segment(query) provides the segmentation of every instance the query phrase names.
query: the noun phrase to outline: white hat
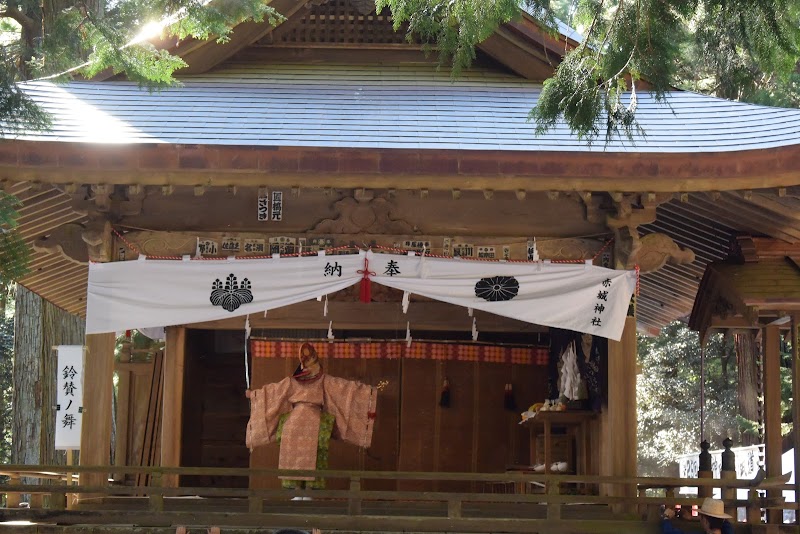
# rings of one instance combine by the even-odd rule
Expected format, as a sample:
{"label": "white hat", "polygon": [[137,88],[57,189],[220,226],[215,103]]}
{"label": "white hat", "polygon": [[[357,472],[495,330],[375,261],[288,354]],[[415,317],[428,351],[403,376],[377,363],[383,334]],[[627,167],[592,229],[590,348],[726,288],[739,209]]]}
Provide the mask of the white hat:
{"label": "white hat", "polygon": [[724,504],[722,500],[711,498],[706,498],[703,502],[701,507],[698,512],[707,516],[718,518],[729,519],[733,516],[724,513]]}

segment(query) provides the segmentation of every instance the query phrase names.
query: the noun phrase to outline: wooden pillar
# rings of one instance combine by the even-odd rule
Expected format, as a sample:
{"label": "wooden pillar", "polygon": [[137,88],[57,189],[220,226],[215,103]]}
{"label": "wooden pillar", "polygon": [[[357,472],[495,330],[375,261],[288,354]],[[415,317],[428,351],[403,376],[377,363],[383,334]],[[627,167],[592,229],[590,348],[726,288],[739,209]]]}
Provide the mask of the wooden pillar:
{"label": "wooden pillar", "polygon": [[[130,438],[130,411],[131,389],[131,373],[126,366],[120,366],[117,371],[118,379],[117,425],[115,435],[115,451],[114,466],[128,466],[128,446]],[[123,481],[125,478],[125,472],[116,472],[114,475],[114,481]]]}
{"label": "wooden pillar", "polygon": [[[179,467],[181,462],[182,413],[183,401],[184,374],[186,331],[185,327],[167,327],[166,332],[166,343],[164,359],[164,381],[162,411],[161,454],[161,467]],[[164,487],[177,487],[179,482],[177,475],[164,476],[163,483]]]}
{"label": "wooden pillar", "polygon": [[[119,360],[116,370],[118,379],[117,386],[116,420],[115,437],[115,447],[114,466],[128,466],[128,449],[130,437],[131,377],[130,367],[132,342],[128,332],[123,340],[118,354]],[[114,473],[113,477],[116,482],[125,481],[126,473],[118,471]]]}
{"label": "wooden pillar", "polygon": [[[86,335],[86,350],[84,374],[84,388],[83,411],[81,434],[80,466],[110,466],[110,449],[112,418],[112,403],[115,337],[114,333]],[[80,478],[80,485],[103,486],[107,484],[108,472],[94,473],[81,473]],[[90,495],[81,495],[80,499],[87,499]]]}
{"label": "wooden pillar", "polygon": [[[724,449],[722,453],[722,458],[720,474],[720,480],[729,481],[737,479],[735,460],[735,453],[730,449],[733,443],[730,438],[725,438],[722,443]],[[738,491],[734,488],[722,487],[721,492],[722,499],[727,501],[736,499]],[[725,513],[732,516],[731,522],[736,522],[737,512],[736,506],[725,505]]]}
{"label": "wooden pillar", "polygon": [[[775,477],[782,474],[781,398],[780,361],[780,332],[778,326],[767,326],[763,331],[763,365],[764,385],[765,469],[768,477]],[[767,513],[767,523],[782,523],[782,510],[769,509]],[[768,497],[780,497],[782,493],[771,489],[768,493]]]}
{"label": "wooden pillar", "polygon": [[[698,479],[713,479],[712,462],[711,455],[709,451],[710,444],[707,440],[703,440],[700,445],[701,451],[699,455],[698,475]],[[698,486],[698,497],[703,498],[713,497],[713,488],[710,486]]]}
{"label": "wooden pillar", "polygon": [[[608,403],[601,417],[600,475],[632,478],[637,475],[637,426],[636,377],[637,359],[636,318],[627,316],[623,335],[619,342],[608,340]],[[609,486],[602,491],[609,496],[619,496],[636,497],[636,488],[633,486]]]}
{"label": "wooden pillar", "polygon": [[[800,474],[797,473],[797,469],[800,464],[800,422],[800,389],[800,314],[796,313],[792,314],[791,329],[792,365],[792,386],[793,396],[792,409],[793,423],[794,459],[795,473],[794,477],[795,495],[795,504],[800,500]],[[795,523],[800,525],[800,510],[795,510]]]}

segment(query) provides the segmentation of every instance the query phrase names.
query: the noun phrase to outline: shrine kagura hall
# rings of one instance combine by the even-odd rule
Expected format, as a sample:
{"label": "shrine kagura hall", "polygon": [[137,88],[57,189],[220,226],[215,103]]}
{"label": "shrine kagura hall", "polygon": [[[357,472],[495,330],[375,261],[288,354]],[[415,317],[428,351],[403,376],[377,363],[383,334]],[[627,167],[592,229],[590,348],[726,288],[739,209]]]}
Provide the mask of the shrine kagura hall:
{"label": "shrine kagura hall", "polygon": [[[377,529],[352,491],[398,492],[401,500],[436,492],[453,492],[443,505],[450,524],[420,521],[406,530],[493,530],[485,525],[468,527],[465,492],[495,497],[487,506],[506,511],[545,502],[536,485],[515,477],[538,475],[529,468],[546,460],[567,463],[563,476],[587,477],[576,492],[616,509],[636,498],[636,375],[659,370],[637,369],[636,332],[653,335],[672,320],[685,319],[704,335],[727,329],[762,333],[767,476],[781,475],[779,342],[792,337],[796,360],[800,296],[800,111],[737,103],[677,90],[662,103],[640,93],[637,117],[647,136],[586,145],[561,125],[539,137],[526,116],[561,56],[581,38],[567,28],[552,36],[527,15],[504,25],[478,47],[474,65],[455,78],[393,27],[388,13],[375,14],[374,3],[356,0],[271,1],[287,19],[275,28],[266,23],[241,23],[228,43],[190,40],[157,43],[186,60],[178,86],[151,93],[116,75],[64,84],[29,82],[23,89],[54,116],[52,130],[6,138],[0,145],[0,174],[5,190],[21,199],[19,229],[32,251],[31,269],[20,284],[72,315],[86,317],[88,263],[148,260],[200,263],[258,256],[289,262],[294,254],[325,250],[331,260],[361,251],[449,258],[486,267],[539,259],[639,271],[638,290],[618,341],[536,324],[424,297],[372,282],[365,304],[358,284],[326,296],[249,315],[250,336],[245,367],[245,314],[224,312],[221,319],[190,323],[176,312],[167,326],[163,348],[137,352],[124,342],[115,360],[116,332],[87,334],[80,466],[109,466],[113,420],[115,429],[113,488],[148,485],[252,491],[241,517],[250,517],[270,500],[300,506],[326,502],[324,491],[310,503],[281,497],[279,479],[269,472],[217,471],[208,468],[276,469],[278,444],[248,450],[244,438],[249,415],[246,372],[254,389],[294,373],[301,342],[314,341],[326,374],[380,386],[371,447],[367,450],[331,440],[328,469],[428,474],[414,478],[328,478],[326,491],[344,491],[351,524],[321,518],[316,525],[301,522],[295,510],[282,525]],[[561,353],[573,340],[583,360],[596,363],[581,400],[552,417],[552,425],[520,424],[520,411],[553,396]],[[545,516],[503,528],[529,532],[551,522],[576,520],[551,499]],[[139,466],[199,468],[152,478],[122,469]],[[81,486],[107,486],[108,472],[81,471]],[[177,306],[168,293],[152,301],[153,310]],[[160,511],[178,491],[148,501]],[[615,477],[629,485],[599,484],[598,476]],[[46,380],[55,382],[55,364],[45,362]],[[449,388],[450,404],[439,402]]]}

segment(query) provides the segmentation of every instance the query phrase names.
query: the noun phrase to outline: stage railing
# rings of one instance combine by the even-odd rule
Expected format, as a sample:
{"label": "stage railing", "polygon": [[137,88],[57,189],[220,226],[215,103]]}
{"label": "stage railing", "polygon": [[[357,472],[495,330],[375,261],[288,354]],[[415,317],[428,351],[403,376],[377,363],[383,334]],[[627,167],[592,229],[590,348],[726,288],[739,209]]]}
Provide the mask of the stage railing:
{"label": "stage railing", "polygon": [[[75,524],[197,525],[238,527],[263,526],[266,522],[284,527],[362,530],[497,532],[551,532],[556,526],[571,532],[651,532],[663,505],[689,507],[702,504],[702,499],[671,495],[670,488],[711,486],[724,489],[749,489],[748,499],[726,499],[726,507],[746,509],[747,524],[759,524],[764,509],[796,509],[796,503],[784,503],[783,498],[766,497],[763,490],[780,490],[793,488],[770,478],[759,482],[744,480],[613,477],[537,474],[515,471],[503,473],[429,473],[366,471],[296,471],[240,468],[0,465],[0,474],[10,478],[0,486],[0,492],[6,496],[5,507],[0,510],[0,521],[23,520]],[[175,487],[178,476],[259,477],[309,476],[348,480],[348,489],[301,490],[212,487]],[[364,480],[396,481],[401,485],[415,482],[441,486],[454,482],[468,483],[474,491],[406,491],[363,489]],[[91,475],[92,480],[103,480],[113,473],[148,476],[148,485],[76,484],[82,475]],[[214,501],[223,500],[238,513],[212,510]],[[660,496],[649,496],[655,490],[665,492]],[[26,495],[28,507],[19,506]],[[297,497],[314,501],[291,501]]]}

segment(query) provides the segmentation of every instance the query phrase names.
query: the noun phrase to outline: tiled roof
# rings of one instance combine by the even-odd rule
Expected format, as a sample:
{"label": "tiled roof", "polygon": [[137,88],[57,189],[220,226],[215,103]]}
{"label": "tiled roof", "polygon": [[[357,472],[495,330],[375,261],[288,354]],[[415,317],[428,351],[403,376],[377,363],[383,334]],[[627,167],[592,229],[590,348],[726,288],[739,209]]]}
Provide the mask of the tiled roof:
{"label": "tiled roof", "polygon": [[762,149],[800,143],[800,110],[749,105],[687,92],[672,92],[663,104],[648,94],[639,94],[637,117],[645,133],[633,142],[618,138],[605,145],[602,136],[591,146],[575,137],[562,125],[539,137],[527,116],[540,94],[541,85],[513,76],[486,70],[471,70],[454,81],[446,70],[429,65],[382,66],[372,65],[232,65],[208,74],[182,78],[182,86],[151,92],[129,82],[74,82],[59,85],[40,81],[24,84],[26,92],[56,117],[52,131],[21,136],[26,139],[72,142],[123,143],[158,143],[228,145],[541,151],[672,152],[715,152]]}

